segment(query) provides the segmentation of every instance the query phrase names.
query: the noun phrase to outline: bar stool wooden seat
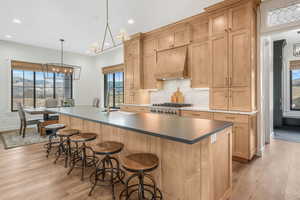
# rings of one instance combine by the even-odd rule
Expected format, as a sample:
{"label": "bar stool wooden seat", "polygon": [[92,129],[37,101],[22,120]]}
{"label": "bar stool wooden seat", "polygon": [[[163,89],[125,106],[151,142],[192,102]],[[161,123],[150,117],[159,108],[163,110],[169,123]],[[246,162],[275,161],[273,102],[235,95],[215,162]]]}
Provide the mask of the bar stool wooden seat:
{"label": "bar stool wooden seat", "polygon": [[94,146],[93,147],[94,153],[97,155],[104,155],[104,158],[98,163],[94,173],[91,174],[90,179],[90,180],[93,185],[89,193],[90,197],[96,185],[103,186],[111,186],[112,188],[112,199],[114,200],[115,198],[115,185],[120,182],[124,184],[123,179],[125,177],[125,173],[120,167],[119,160],[114,157],[111,156],[122,151],[124,147],[125,146],[121,143],[113,141],[104,141],[106,142],[99,143]]}
{"label": "bar stool wooden seat", "polygon": [[72,159],[70,159],[72,154],[71,143],[70,137],[74,135],[79,134],[79,130],[75,129],[61,129],[55,134],[60,138],[60,142],[59,147],[56,153],[57,155],[57,156],[54,162],[56,165],[57,160],[59,159],[62,154],[64,154],[65,168],[69,167],[68,166],[68,161]]}
{"label": "bar stool wooden seat", "polygon": [[[134,173],[127,179],[125,188],[120,195],[120,199],[124,199],[127,200],[132,199],[132,196],[136,195],[139,200],[149,199],[154,200],[159,200],[163,199],[161,191],[157,187],[154,178],[150,175],[145,172],[150,172],[155,170],[159,165],[159,158],[155,154],[147,153],[134,153],[136,154],[131,154],[127,156],[123,160],[122,167],[128,171]],[[138,184],[129,184],[134,178],[138,178]],[[147,179],[152,183],[145,183],[145,179]]]}
{"label": "bar stool wooden seat", "polygon": [[[94,140],[97,138],[97,134],[93,133],[80,133],[70,137],[70,142],[74,142],[76,146],[76,150],[74,152],[72,156],[71,163],[71,167],[68,173],[68,175],[70,174],[75,167],[81,168],[82,172],[81,173],[81,179],[83,182],[84,176],[84,172],[86,167],[89,167],[96,166],[96,158],[92,148],[86,145],[86,143]],[[87,154],[87,150],[90,150],[93,154],[93,156],[88,156]],[[79,148],[79,143],[81,143],[81,145]]]}
{"label": "bar stool wooden seat", "polygon": [[58,130],[65,128],[65,125],[63,124],[52,124],[50,125],[45,126],[46,133],[49,137],[49,141],[46,145],[45,143],[46,153],[46,157],[48,158],[51,151],[53,147],[53,145],[58,145],[61,143],[57,141],[53,141],[53,137],[54,138],[58,136],[56,135]]}

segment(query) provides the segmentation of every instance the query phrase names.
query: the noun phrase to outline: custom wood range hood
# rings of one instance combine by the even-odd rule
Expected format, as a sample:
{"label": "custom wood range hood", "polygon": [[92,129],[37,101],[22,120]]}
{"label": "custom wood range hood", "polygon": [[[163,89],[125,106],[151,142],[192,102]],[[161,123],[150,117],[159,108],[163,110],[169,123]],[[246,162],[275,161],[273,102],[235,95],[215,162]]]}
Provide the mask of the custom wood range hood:
{"label": "custom wood range hood", "polygon": [[183,79],[187,77],[187,46],[180,46],[182,47],[178,47],[157,52],[157,63],[158,65],[157,72],[154,77],[158,80],[164,80],[179,79]]}

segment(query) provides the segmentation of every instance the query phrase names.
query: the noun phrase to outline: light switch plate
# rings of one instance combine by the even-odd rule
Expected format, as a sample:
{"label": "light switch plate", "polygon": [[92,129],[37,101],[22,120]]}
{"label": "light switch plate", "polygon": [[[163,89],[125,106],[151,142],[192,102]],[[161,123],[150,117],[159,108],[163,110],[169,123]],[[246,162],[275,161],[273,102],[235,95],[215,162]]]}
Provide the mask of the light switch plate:
{"label": "light switch plate", "polygon": [[210,136],[211,140],[211,144],[212,144],[216,143],[217,139],[217,134],[214,134]]}

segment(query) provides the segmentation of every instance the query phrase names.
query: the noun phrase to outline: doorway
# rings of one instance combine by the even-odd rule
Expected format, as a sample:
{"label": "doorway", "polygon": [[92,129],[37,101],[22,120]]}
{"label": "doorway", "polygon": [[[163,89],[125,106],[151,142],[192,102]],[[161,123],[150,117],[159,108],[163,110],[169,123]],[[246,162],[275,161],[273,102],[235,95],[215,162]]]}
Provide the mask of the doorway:
{"label": "doorway", "polygon": [[[273,46],[272,67],[273,67],[271,75],[273,80],[271,86],[273,94],[271,96],[272,100],[271,104],[273,104],[271,107],[273,110],[272,114],[273,120],[272,126],[273,130],[273,137],[277,139],[295,142],[300,142],[300,110],[296,109],[300,106],[300,83],[300,67],[300,49],[297,50],[297,46],[300,42],[300,29],[295,29],[287,31],[273,34],[270,36]],[[291,63],[296,63],[295,66],[292,67]],[[299,54],[297,54],[298,50]],[[299,64],[297,64],[298,60]]]}

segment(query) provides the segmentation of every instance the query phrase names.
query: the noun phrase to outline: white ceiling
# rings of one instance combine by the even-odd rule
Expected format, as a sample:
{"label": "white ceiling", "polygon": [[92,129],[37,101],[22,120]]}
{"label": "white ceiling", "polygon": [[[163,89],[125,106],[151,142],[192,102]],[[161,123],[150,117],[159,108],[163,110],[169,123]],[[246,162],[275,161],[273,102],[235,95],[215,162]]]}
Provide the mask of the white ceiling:
{"label": "white ceiling", "polygon": [[[0,13],[0,40],[7,40],[27,44],[55,49],[59,49],[59,38],[63,38],[66,40],[65,47],[66,51],[85,53],[93,43],[102,40],[104,34],[105,18],[105,0],[1,0]],[[202,12],[204,8],[223,0],[109,0],[110,4],[110,22],[113,34],[117,35],[121,29],[125,29],[130,35],[137,32],[145,32],[159,27]],[[13,18],[21,19],[22,23],[18,24],[12,23]],[[126,22],[131,18],[135,20],[134,25],[130,25]],[[6,34],[13,36],[9,39],[5,37]]]}

